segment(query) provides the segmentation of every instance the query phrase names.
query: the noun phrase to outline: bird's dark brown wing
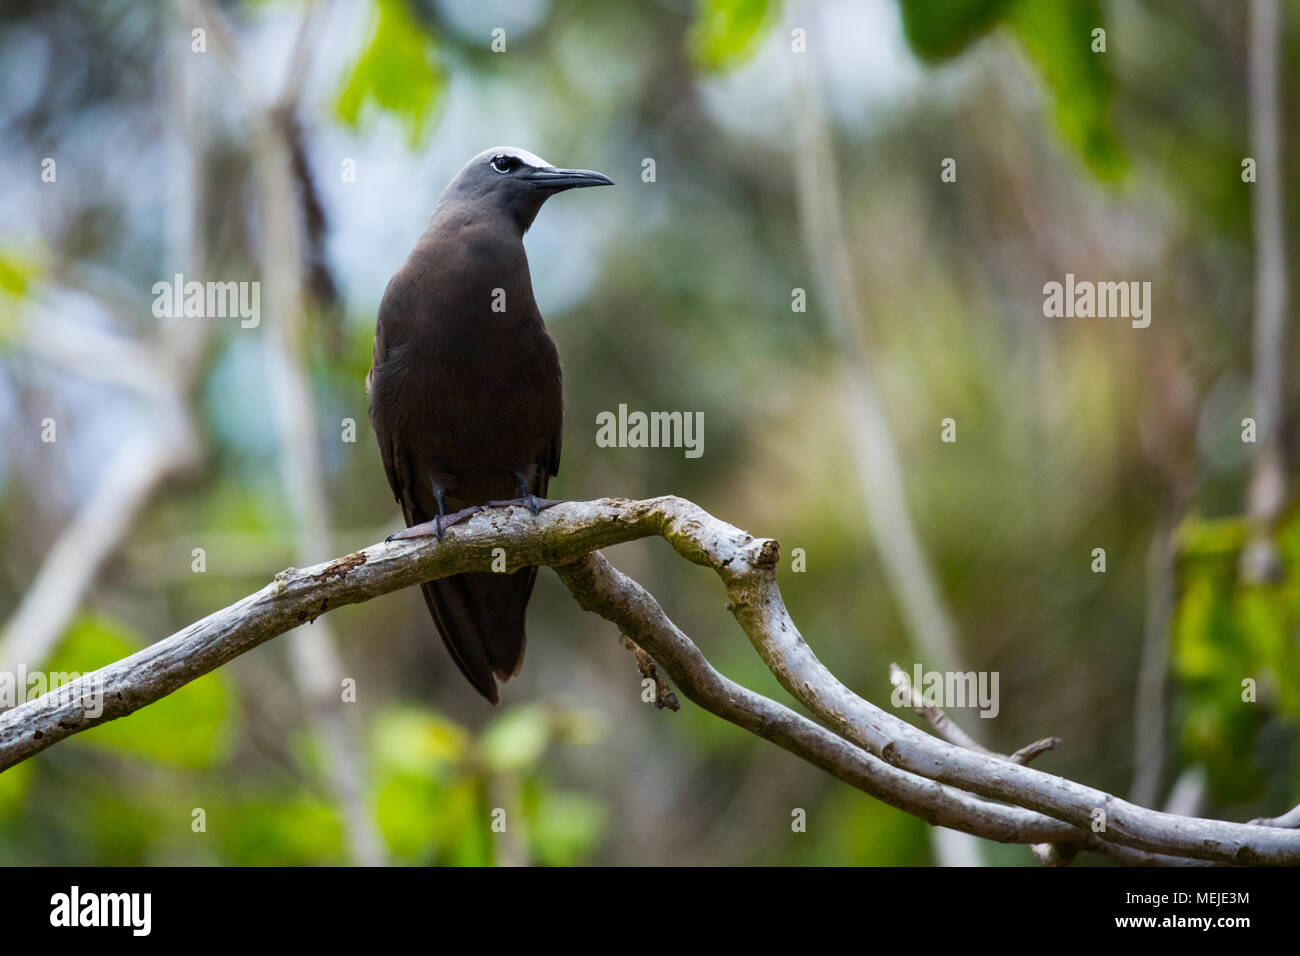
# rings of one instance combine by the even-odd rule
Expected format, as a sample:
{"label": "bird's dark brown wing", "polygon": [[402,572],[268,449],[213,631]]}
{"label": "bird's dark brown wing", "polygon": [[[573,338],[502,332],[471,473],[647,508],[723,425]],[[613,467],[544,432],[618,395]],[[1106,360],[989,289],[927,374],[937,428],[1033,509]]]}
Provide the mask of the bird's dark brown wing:
{"label": "bird's dark brown wing", "polygon": [[[514,677],[522,665],[526,643],[525,624],[526,607],[536,580],[536,567],[526,567],[512,573],[468,573],[423,583],[420,589],[441,638],[460,671],[475,689],[494,705],[500,701],[496,680]],[[408,527],[429,521],[436,515],[427,463],[404,443],[429,437],[412,433],[411,423],[390,421],[386,410],[396,404],[385,400],[385,393],[401,375],[409,325],[424,304],[399,275],[389,287],[380,308],[372,367],[367,377],[371,419],[388,481]],[[530,493],[545,498],[551,476],[559,469],[560,438],[558,426],[537,459],[528,483]],[[514,495],[511,477],[503,472],[500,487],[462,488],[460,498],[446,500],[449,513],[463,506]]]}
{"label": "bird's dark brown wing", "polygon": [[545,497],[550,477],[558,475],[561,453],[562,431],[557,429],[544,460],[539,462],[541,485],[540,490],[533,493],[541,497]]}
{"label": "bird's dark brown wing", "polygon": [[409,486],[409,477],[404,466],[405,456],[399,455],[394,447],[387,420],[375,399],[376,376],[380,372],[388,357],[388,329],[384,320],[386,310],[391,320],[393,316],[393,308],[386,309],[392,289],[392,285],[382,301],[372,354],[372,365],[366,374],[365,385],[368,401],[368,412],[377,440],[382,464],[395,499],[405,508],[402,489]]}
{"label": "bird's dark brown wing", "polygon": [[[366,378],[366,388],[369,398],[369,414],[387,479],[408,527],[428,521],[434,516],[421,507],[418,499],[430,496],[417,493],[429,477],[416,474],[411,465],[413,458],[405,449],[401,435],[386,414],[387,403],[377,399],[377,392],[386,385],[385,376],[395,371],[388,363],[401,360],[393,352],[393,341],[402,342],[410,310],[415,307],[407,288],[396,277],[386,292],[380,308],[371,367]],[[441,637],[457,667],[476,690],[495,705],[500,701],[493,675],[494,668],[478,623],[481,617],[474,610],[482,598],[473,592],[483,589],[460,579],[470,576],[461,575],[422,584],[421,591]]]}

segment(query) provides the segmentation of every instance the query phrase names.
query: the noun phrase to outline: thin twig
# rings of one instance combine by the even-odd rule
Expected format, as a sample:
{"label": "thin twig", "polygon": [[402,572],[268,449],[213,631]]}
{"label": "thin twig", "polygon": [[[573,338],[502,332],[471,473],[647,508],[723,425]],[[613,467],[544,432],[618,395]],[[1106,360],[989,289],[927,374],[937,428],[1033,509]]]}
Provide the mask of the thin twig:
{"label": "thin twig", "polygon": [[658,709],[668,709],[676,713],[680,707],[678,700],[666,682],[662,679],[657,670],[653,658],[648,654],[628,636],[620,633],[619,643],[634,654],[642,680],[651,680],[655,688],[654,706]]}
{"label": "thin twig", "polygon": [[892,661],[889,667],[891,685],[904,691],[916,712],[928,721],[939,736],[960,747],[1023,765],[1028,763],[1040,754],[1057,748],[1062,741],[1057,737],[1048,737],[1033,742],[1008,755],[988,749],[972,738],[939,708],[926,703],[923,696],[913,685],[901,667]]}
{"label": "thin twig", "polygon": [[1293,828],[1300,827],[1300,805],[1297,806],[1281,816],[1270,818],[1256,818],[1249,822],[1256,825],[1283,828]]}

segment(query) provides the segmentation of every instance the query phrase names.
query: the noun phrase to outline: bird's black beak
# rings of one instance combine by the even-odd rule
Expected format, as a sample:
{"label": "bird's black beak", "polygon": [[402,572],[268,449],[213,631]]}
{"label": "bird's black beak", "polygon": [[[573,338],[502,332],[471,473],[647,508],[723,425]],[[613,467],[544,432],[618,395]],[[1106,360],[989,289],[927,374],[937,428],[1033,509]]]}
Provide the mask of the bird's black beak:
{"label": "bird's black beak", "polygon": [[535,169],[528,173],[526,178],[538,188],[551,192],[556,192],[573,188],[579,188],[614,184],[613,180],[601,173],[595,171],[578,169],[562,169],[550,167]]}

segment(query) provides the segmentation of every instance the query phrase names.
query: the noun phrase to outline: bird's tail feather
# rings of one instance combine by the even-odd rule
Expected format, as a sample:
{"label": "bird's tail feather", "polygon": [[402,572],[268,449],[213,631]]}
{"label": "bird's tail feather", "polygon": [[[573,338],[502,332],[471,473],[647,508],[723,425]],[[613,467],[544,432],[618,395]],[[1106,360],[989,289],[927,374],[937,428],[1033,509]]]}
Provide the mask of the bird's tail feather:
{"label": "bird's tail feather", "polygon": [[536,567],[527,567],[511,574],[485,573],[467,573],[427,582],[421,588],[441,637],[459,668],[475,689],[493,704],[500,703],[495,678],[505,681],[518,674],[522,664],[526,642],[524,622],[527,603],[535,582]]}

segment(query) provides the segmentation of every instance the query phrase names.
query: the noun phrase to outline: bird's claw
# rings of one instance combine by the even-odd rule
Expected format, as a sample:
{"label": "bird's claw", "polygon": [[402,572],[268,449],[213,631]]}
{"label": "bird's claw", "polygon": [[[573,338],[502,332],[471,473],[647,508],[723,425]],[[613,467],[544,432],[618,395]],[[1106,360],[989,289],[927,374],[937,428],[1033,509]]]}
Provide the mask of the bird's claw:
{"label": "bird's claw", "polygon": [[386,543],[435,535],[439,543],[443,542],[446,530],[476,514],[489,508],[506,507],[525,507],[536,517],[541,511],[561,503],[560,499],[539,498],[529,493],[515,499],[491,500],[482,505],[471,506],[449,515],[436,517],[431,520],[394,532],[385,538]]}
{"label": "bird's claw", "polygon": [[389,542],[400,540],[405,540],[433,535],[442,543],[446,530],[463,521],[483,510],[483,506],[476,505],[465,508],[450,515],[437,516],[433,519],[407,528],[389,535],[385,540]]}
{"label": "bird's claw", "polygon": [[530,493],[523,496],[511,499],[501,499],[489,500],[484,507],[489,508],[526,507],[534,516],[538,515],[540,511],[561,503],[561,499],[538,498]]}
{"label": "bird's claw", "polygon": [[523,471],[517,471],[513,473],[519,495],[515,502],[525,505],[535,517],[539,514],[540,509],[538,500],[528,488],[526,477]]}

